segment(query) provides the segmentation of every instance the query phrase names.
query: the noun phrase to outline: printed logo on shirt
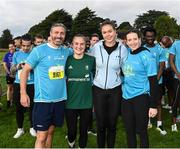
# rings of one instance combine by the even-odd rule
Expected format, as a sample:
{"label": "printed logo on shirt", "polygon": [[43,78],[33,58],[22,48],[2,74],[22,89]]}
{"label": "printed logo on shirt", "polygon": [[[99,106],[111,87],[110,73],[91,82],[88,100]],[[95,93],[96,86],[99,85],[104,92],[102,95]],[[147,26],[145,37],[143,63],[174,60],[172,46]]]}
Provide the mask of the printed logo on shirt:
{"label": "printed logo on shirt", "polygon": [[85,78],[88,78],[89,76],[89,74],[87,74],[86,73]]}
{"label": "printed logo on shirt", "polygon": [[50,81],[51,80],[55,80],[64,78],[64,67],[62,66],[52,66],[51,68],[50,66],[48,73]]}
{"label": "printed logo on shirt", "polygon": [[135,75],[133,71],[133,67],[129,64],[125,64],[125,66],[123,68],[124,75],[128,76],[126,77],[130,76],[134,76]]}
{"label": "printed logo on shirt", "polygon": [[87,64],[85,67],[85,70],[89,70],[89,66]]}
{"label": "printed logo on shirt", "polygon": [[72,65],[71,65],[67,68],[69,69],[73,69]]}

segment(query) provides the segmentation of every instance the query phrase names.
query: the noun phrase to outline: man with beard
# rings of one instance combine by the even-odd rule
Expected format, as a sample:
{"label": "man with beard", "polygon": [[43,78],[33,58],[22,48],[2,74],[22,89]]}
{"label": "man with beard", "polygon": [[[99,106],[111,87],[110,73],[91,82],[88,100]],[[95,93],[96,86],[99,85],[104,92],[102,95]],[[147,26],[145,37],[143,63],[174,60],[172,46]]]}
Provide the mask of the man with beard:
{"label": "man with beard", "polygon": [[33,116],[33,120],[34,129],[37,130],[37,136],[35,144],[35,148],[50,148],[52,144],[53,135],[56,126],[63,126],[65,100],[67,99],[66,86],[65,76],[64,69],[67,58],[73,52],[68,49],[63,47],[62,45],[64,41],[66,33],[66,28],[62,23],[57,23],[52,25],[50,32],[51,41],[42,45],[35,47],[27,60],[21,75],[21,103],[24,107],[28,107],[30,103],[29,98],[26,92],[26,82],[28,75],[31,70],[34,70],[35,82],[35,92],[34,103]]}

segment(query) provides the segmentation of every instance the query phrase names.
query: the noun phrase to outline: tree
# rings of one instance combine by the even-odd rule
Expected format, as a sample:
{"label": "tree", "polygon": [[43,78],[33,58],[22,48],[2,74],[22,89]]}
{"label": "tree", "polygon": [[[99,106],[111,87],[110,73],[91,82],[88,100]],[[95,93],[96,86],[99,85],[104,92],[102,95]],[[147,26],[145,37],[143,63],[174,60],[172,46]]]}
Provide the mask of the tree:
{"label": "tree", "polygon": [[75,18],[74,18],[72,26],[71,37],[72,37],[76,34],[80,33],[86,35],[84,36],[89,36],[94,33],[96,33],[100,34],[99,25],[104,19],[101,18],[96,16],[94,11],[92,11],[87,7],[83,9],[79,11],[79,12]]}
{"label": "tree", "polygon": [[13,34],[11,34],[9,29],[5,29],[3,32],[1,37],[0,38],[0,47],[3,48],[8,48],[8,43],[9,45],[10,41],[12,41],[13,36],[11,35]]}
{"label": "tree", "polygon": [[154,28],[156,29],[157,33],[157,38],[158,40],[164,36],[165,35],[170,36],[174,38],[178,38],[179,34],[179,28],[178,24],[177,24],[175,19],[169,16],[163,16],[165,15],[161,16],[156,20],[154,24]]}
{"label": "tree", "polygon": [[132,28],[131,24],[128,22],[122,22],[117,29],[118,32],[126,32]]}
{"label": "tree", "polygon": [[72,22],[72,15],[68,14],[65,10],[61,9],[62,10],[56,10],[50,14],[50,15],[45,18],[46,19],[42,21],[38,24],[33,26],[34,27],[29,28],[31,29],[27,32],[34,36],[37,34],[41,34],[42,35],[46,38],[49,36],[49,32],[52,24],[55,23],[63,23],[67,28],[67,39],[69,35],[69,31],[71,30]]}
{"label": "tree", "polygon": [[135,19],[134,27],[139,30],[142,31],[143,31],[144,28],[149,27],[153,27],[154,24],[157,18],[163,15],[167,16],[170,14],[167,12],[163,11],[149,10],[148,12],[141,14],[143,15],[138,15],[138,18]]}

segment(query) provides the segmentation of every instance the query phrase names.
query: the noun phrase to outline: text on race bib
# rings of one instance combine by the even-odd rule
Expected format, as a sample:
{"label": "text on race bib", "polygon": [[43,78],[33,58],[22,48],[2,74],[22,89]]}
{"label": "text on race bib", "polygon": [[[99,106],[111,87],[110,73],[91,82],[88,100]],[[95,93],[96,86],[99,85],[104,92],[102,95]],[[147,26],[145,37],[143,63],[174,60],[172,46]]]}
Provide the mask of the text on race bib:
{"label": "text on race bib", "polygon": [[64,67],[62,66],[52,66],[54,67],[50,67],[48,73],[50,81],[51,80],[61,79],[64,78]]}

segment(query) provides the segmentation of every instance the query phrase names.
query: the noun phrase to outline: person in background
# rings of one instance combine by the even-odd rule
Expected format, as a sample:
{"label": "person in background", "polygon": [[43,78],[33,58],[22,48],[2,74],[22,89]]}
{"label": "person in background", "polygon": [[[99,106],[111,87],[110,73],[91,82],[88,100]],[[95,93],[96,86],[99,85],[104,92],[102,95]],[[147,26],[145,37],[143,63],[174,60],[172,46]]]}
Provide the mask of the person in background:
{"label": "person in background", "polygon": [[13,85],[15,78],[14,74],[13,76],[12,73],[11,74],[10,69],[12,65],[13,56],[15,51],[15,46],[13,41],[8,44],[9,50],[10,51],[6,53],[3,59],[3,64],[6,74],[7,91],[7,107],[10,108],[8,107],[12,106],[13,96]]}
{"label": "person in background", "polygon": [[34,46],[36,46],[41,45],[44,41],[44,39],[42,35],[38,34],[34,37]]}
{"label": "person in background", "polygon": [[22,72],[22,70],[27,60],[27,58],[31,52],[31,48],[32,44],[31,36],[27,34],[26,34],[22,36],[22,38],[21,49],[14,54],[13,57],[13,65],[11,69],[11,71],[16,71],[16,73],[14,85],[13,99],[16,103],[16,119],[18,128],[16,133],[13,138],[17,139],[18,138],[22,136],[25,132],[23,126],[24,118],[24,114],[27,109],[29,113],[30,128],[29,133],[30,131],[31,136],[35,137],[36,136],[36,132],[33,128],[32,112],[33,108],[34,88],[34,75],[32,70],[29,76],[28,75],[27,84],[28,84],[26,90],[27,88],[27,94],[29,95],[31,103],[30,104],[28,107],[28,108],[23,107],[20,102],[21,97],[20,92],[20,76]]}
{"label": "person in background", "polygon": [[21,36],[18,36],[13,39],[15,47],[16,47],[15,51],[19,51],[21,48]]}
{"label": "person in background", "polygon": [[173,100],[174,96],[175,93],[173,87],[174,89],[173,85],[174,77],[174,73],[171,67],[170,66],[170,62],[169,57],[170,49],[173,43],[173,41],[170,37],[166,36],[164,36],[163,38],[162,36],[161,43],[163,48],[165,49],[166,57],[165,69],[163,73],[163,78],[164,88],[165,92],[164,90],[165,93],[167,89],[167,91],[168,103],[164,106],[163,107],[163,108],[168,109],[170,109],[169,113],[173,111],[171,109]]}
{"label": "person in background", "polygon": [[[159,85],[159,97],[157,109],[158,110],[157,117],[157,125],[156,129],[160,132],[161,135],[166,135],[167,133],[165,129],[164,131],[164,127],[162,121],[162,104],[161,106],[162,94],[163,94],[162,91],[163,88],[162,83],[162,77],[163,71],[165,67],[165,60],[166,62],[165,52],[163,48],[158,44],[155,44],[156,32],[157,31],[153,28],[146,28],[144,31],[145,44],[144,47],[148,49],[152,54],[153,56],[156,60],[157,74],[157,78]],[[152,119],[149,119],[149,124],[148,127],[151,128],[152,126],[151,122],[150,121]]]}
{"label": "person in background", "polygon": [[126,47],[122,44],[116,41],[117,34],[116,33],[116,27],[114,22],[107,19],[100,25],[100,29],[103,37],[103,39],[96,44],[94,46],[90,53],[91,55],[95,57],[96,63],[96,71],[93,83],[93,93],[94,107],[96,119],[97,129],[97,143],[99,148],[103,148],[107,145],[108,148],[113,148],[115,143],[116,135],[116,129],[117,121],[119,114],[122,95],[121,89],[121,85],[122,81],[120,77],[121,68],[123,63],[127,56],[127,51]]}
{"label": "person in background", "polygon": [[127,32],[126,39],[126,43],[130,49],[128,56],[124,63],[122,68],[124,75],[124,81],[122,85],[122,89],[123,97],[121,107],[121,113],[126,132],[128,148],[137,148],[137,140],[136,135],[139,134],[140,144],[140,148],[148,148],[149,146],[148,131],[147,133],[148,117],[156,117],[157,111],[156,106],[158,98],[158,89],[157,74],[156,61],[155,59],[147,48],[141,46],[141,36],[139,32],[135,30],[131,30]]}
{"label": "person in background", "polygon": [[[93,120],[95,120],[95,117],[94,108],[93,108],[90,121],[88,130],[88,134],[93,134],[91,135],[97,136],[97,134],[96,130],[93,126]],[[91,48],[89,52],[91,51],[93,47],[99,40],[99,35],[97,33],[93,33],[91,36],[90,41],[90,48]]]}
{"label": "person in background", "polygon": [[177,113],[177,109],[180,105],[180,40],[175,40],[173,44],[171,46],[170,50],[170,54],[169,59],[170,57],[170,63],[171,67],[175,74],[174,79],[174,88],[175,94],[172,105],[172,117],[173,115],[172,120],[171,130],[172,132],[176,132],[178,131],[176,121]]}

